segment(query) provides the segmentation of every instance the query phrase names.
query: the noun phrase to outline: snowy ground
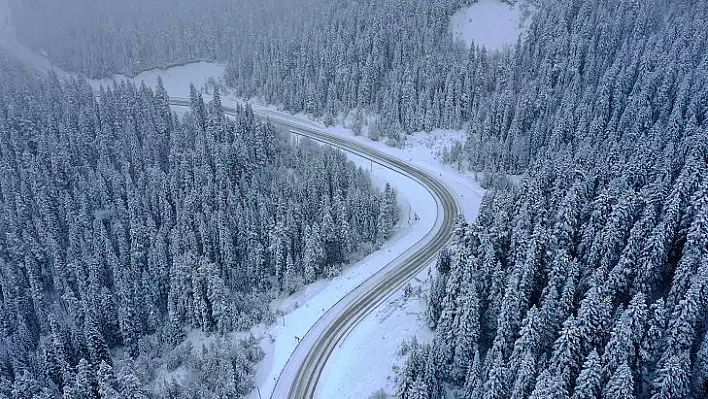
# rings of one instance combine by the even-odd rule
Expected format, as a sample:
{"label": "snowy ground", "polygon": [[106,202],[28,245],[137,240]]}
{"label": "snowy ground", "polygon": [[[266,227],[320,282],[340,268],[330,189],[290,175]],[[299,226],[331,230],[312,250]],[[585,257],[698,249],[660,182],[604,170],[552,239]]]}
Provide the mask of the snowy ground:
{"label": "snowy ground", "polygon": [[450,25],[454,38],[462,41],[469,45],[473,43],[491,50],[501,50],[507,46],[513,46],[522,32],[524,27],[521,7],[517,5],[513,6],[498,0],[480,0],[475,3],[458,11],[451,18]]}
{"label": "snowy ground", "polygon": [[429,275],[429,268],[425,268],[411,283],[413,294],[407,297],[402,290],[396,292],[383,304],[361,322],[329,360],[321,378],[316,397],[321,398],[367,398],[380,389],[389,394],[394,394],[396,387],[396,369],[401,369],[406,357],[400,350],[404,340],[410,342],[414,336],[418,342],[427,343],[432,339],[432,332],[428,327],[424,317],[425,302],[423,296],[428,287]]}

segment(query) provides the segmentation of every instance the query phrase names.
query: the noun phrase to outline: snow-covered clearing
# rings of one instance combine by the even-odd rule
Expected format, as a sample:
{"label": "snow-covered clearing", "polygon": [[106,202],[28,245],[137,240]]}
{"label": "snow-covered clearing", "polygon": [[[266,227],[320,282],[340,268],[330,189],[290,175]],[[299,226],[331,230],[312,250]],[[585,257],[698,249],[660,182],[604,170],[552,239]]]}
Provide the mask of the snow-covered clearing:
{"label": "snow-covered clearing", "polygon": [[480,0],[475,3],[456,12],[451,18],[450,25],[454,39],[464,41],[468,46],[473,43],[479,46],[483,46],[490,50],[501,50],[507,46],[513,46],[524,29],[524,19],[520,5],[511,5],[498,0]]}
{"label": "snow-covered clearing", "polygon": [[145,83],[149,87],[156,87],[158,78],[162,79],[163,85],[170,96],[177,97],[188,97],[190,93],[190,84],[193,84],[199,91],[208,84],[210,78],[217,82],[223,79],[225,69],[225,65],[211,62],[196,62],[177,66],[164,69],[157,68],[142,72],[131,79],[121,75],[115,75],[110,78],[89,81],[93,88],[97,90],[100,85],[107,86],[111,85],[114,80],[120,81],[126,79],[130,80],[137,84]]}

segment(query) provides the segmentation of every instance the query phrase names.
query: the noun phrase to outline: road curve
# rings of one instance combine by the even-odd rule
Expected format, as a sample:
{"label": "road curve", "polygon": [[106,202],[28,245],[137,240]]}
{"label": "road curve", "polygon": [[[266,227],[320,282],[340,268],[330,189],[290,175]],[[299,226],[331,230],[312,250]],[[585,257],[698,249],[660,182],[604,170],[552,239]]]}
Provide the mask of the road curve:
{"label": "road curve", "polygon": [[[274,399],[287,398],[296,399],[315,398],[320,377],[330,356],[359,322],[390,296],[410,280],[435,258],[438,252],[449,240],[452,234],[455,218],[459,213],[459,206],[454,196],[446,186],[429,173],[398,158],[367,146],[282,117],[268,111],[254,112],[261,117],[268,118],[273,125],[289,131],[339,148],[371,160],[410,178],[425,187],[435,199],[437,206],[437,219],[434,227],[426,236],[339,301],[316,322],[302,339],[281,372],[271,396]],[[171,98],[170,105],[189,106],[189,100],[180,98]],[[235,109],[224,107],[226,115],[233,114]]]}

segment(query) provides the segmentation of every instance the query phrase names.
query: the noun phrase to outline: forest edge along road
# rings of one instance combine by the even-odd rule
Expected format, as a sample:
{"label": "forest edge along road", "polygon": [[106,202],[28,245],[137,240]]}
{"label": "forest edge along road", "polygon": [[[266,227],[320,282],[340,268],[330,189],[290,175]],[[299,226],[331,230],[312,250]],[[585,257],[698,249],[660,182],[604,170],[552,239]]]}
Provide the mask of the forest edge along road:
{"label": "forest edge along road", "polygon": [[[333,146],[365,158],[408,177],[425,187],[435,199],[438,210],[437,220],[432,230],[422,239],[348,294],[322,315],[301,340],[287,362],[280,374],[271,398],[314,398],[317,392],[318,381],[330,355],[360,321],[425,267],[433,261],[438,252],[451,238],[456,216],[460,213],[459,205],[451,191],[431,174],[398,158],[367,146],[335,135],[329,134],[311,126],[306,126],[270,113],[254,111],[257,116],[268,119],[274,126],[304,137]],[[172,97],[169,103],[174,106],[190,106],[189,99]],[[230,115],[235,111],[231,108],[224,107],[225,114]]]}
{"label": "forest edge along road", "polygon": [[[254,111],[259,117],[269,119],[274,126],[286,129],[292,133],[313,139],[369,159],[383,166],[396,171],[416,181],[427,189],[435,199],[438,209],[438,219],[433,229],[422,239],[339,301],[318,320],[301,340],[281,372],[271,398],[314,398],[317,391],[317,384],[329,357],[336,347],[357,324],[380,304],[399,289],[423,268],[432,262],[438,252],[449,240],[452,234],[455,219],[459,213],[459,206],[454,196],[446,186],[430,174],[419,168],[411,165],[400,159],[364,145],[322,131],[310,126],[306,126],[266,113]],[[189,106],[190,102],[186,99],[172,97],[169,104],[177,106]],[[232,108],[224,107],[224,111],[228,115],[234,112]]]}

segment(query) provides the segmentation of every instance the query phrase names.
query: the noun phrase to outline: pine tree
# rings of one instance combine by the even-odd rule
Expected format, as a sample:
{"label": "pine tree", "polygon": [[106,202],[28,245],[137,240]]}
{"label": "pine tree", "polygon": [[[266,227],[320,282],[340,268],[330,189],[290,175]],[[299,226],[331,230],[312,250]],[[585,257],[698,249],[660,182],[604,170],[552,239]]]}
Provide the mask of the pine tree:
{"label": "pine tree", "polygon": [[384,241],[388,239],[392,231],[394,224],[395,207],[398,206],[394,202],[393,190],[387,182],[383,197],[381,200],[377,223],[377,244],[382,245]]}
{"label": "pine tree", "polygon": [[706,384],[708,381],[708,334],[704,334],[704,336],[700,346],[696,354],[696,358],[693,364],[692,378],[693,380],[692,385],[692,389],[694,397],[699,397],[706,393]]}
{"label": "pine tree", "polygon": [[570,383],[578,374],[580,370],[581,343],[580,330],[574,317],[570,316],[563,324],[563,328],[558,338],[554,344],[553,351],[550,359],[549,368],[557,376],[562,376],[562,378],[555,379],[554,383],[562,384],[564,389],[569,389]]}
{"label": "pine tree", "polygon": [[554,373],[549,369],[542,371],[536,381],[536,384],[529,398],[535,399],[546,398],[553,398],[560,399],[569,398],[569,395],[566,389],[566,383],[564,380],[562,373]]}
{"label": "pine tree", "polygon": [[457,380],[462,380],[468,372],[467,368],[473,360],[474,354],[474,349],[477,345],[480,333],[479,316],[479,307],[477,294],[474,285],[470,285],[467,293],[461,300],[462,313],[459,317],[459,321],[453,332],[455,339],[454,347],[455,351],[452,368],[452,377]]}
{"label": "pine tree", "polygon": [[319,268],[319,261],[316,246],[316,239],[313,235],[312,231],[306,226],[305,233],[305,247],[303,255],[304,277],[305,283],[308,284],[314,282],[317,277],[317,273]]}
{"label": "pine tree", "polygon": [[510,398],[516,399],[527,398],[533,388],[536,377],[536,367],[534,354],[531,352],[527,352],[523,359],[522,359],[513,384],[511,390]]}
{"label": "pine tree", "polygon": [[93,317],[87,317],[87,321],[85,324],[85,334],[87,341],[86,343],[89,351],[91,363],[95,365],[99,365],[104,361],[111,365],[111,360],[109,350],[105,340],[92,318]]}
{"label": "pine tree", "polygon": [[91,399],[96,397],[96,384],[94,380],[94,372],[91,365],[84,359],[81,359],[78,365],[75,380],[69,385],[64,387],[63,398],[81,399]]}
{"label": "pine tree", "polygon": [[622,363],[616,370],[605,387],[603,393],[603,399],[631,399],[636,397],[634,393],[634,381],[632,376],[632,372],[626,363]]}
{"label": "pine tree", "polygon": [[436,328],[437,325],[442,312],[442,305],[448,276],[439,274],[432,277],[431,288],[430,287],[429,299],[426,304],[426,313],[428,324],[431,328]]}
{"label": "pine tree", "polygon": [[296,291],[301,287],[302,281],[296,270],[295,262],[290,251],[286,257],[286,265],[284,278],[283,287],[286,293],[292,293]]}
{"label": "pine tree", "polygon": [[134,368],[134,363],[129,359],[121,368],[117,376],[117,381],[120,388],[121,395],[126,399],[148,399],[149,397],[147,393],[142,390],[141,383],[133,372]]}
{"label": "pine tree", "polygon": [[571,397],[571,399],[596,399],[600,397],[603,382],[602,375],[602,366],[599,355],[595,349],[593,349],[584,362],[583,367],[578,377],[575,382],[575,388]]}
{"label": "pine tree", "polygon": [[642,379],[640,380],[641,392],[648,392],[656,369],[656,366],[661,354],[663,336],[666,326],[666,315],[663,299],[659,298],[655,303],[651,305],[651,316],[649,320],[649,326],[641,344],[639,351],[639,371]]}
{"label": "pine tree", "polygon": [[609,375],[613,374],[615,370],[621,363],[634,364],[637,350],[639,348],[645,327],[647,312],[643,294],[639,293],[633,298],[628,307],[622,314],[620,318],[616,323],[611,334],[611,338],[605,348],[603,355],[603,359],[605,374]]}
{"label": "pine tree", "polygon": [[415,380],[408,395],[406,395],[406,398],[413,399],[429,399],[430,397],[428,394],[428,388],[424,381],[419,379]]}
{"label": "pine tree", "polygon": [[207,298],[211,306],[211,316],[216,326],[217,331],[224,333],[232,329],[232,321],[231,310],[229,304],[229,297],[228,290],[223,280],[219,275],[216,264],[209,263],[206,270],[207,278]]}
{"label": "pine tree", "polygon": [[37,381],[31,376],[30,371],[24,370],[15,378],[12,389],[12,394],[14,398],[30,398],[34,397],[39,394],[41,388],[37,385]]}
{"label": "pine tree", "polygon": [[474,358],[468,369],[468,372],[465,378],[464,393],[464,397],[468,399],[472,398],[477,397],[479,391],[482,387],[482,363],[478,347],[474,347]]}
{"label": "pine tree", "polygon": [[117,385],[113,372],[113,368],[105,362],[102,362],[99,367],[98,374],[97,372],[98,380],[98,390],[101,398],[110,399],[119,399],[123,398],[123,396],[116,387]]}
{"label": "pine tree", "polygon": [[[662,362],[660,367],[656,372],[653,386],[651,399],[675,399],[687,397],[690,391],[690,362],[687,352],[678,352],[680,353],[671,354]],[[670,351],[675,350],[671,347]]]}
{"label": "pine tree", "polygon": [[504,365],[502,354],[498,353],[493,362],[487,378],[484,383],[482,390],[483,393],[482,398],[487,399],[499,399],[505,397],[507,393],[507,371]]}

